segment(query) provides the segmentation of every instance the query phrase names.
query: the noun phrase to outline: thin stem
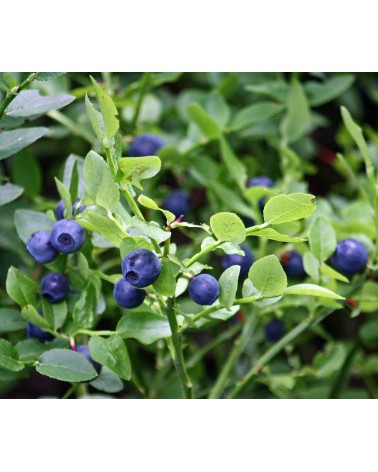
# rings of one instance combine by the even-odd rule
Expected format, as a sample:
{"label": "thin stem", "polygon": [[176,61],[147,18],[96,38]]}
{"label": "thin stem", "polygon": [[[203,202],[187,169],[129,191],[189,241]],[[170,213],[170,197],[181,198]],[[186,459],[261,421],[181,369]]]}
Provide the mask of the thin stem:
{"label": "thin stem", "polygon": [[357,354],[360,346],[358,339],[354,344],[350,350],[348,355],[345,360],[343,365],[338,374],[334,383],[331,387],[329,398],[331,399],[335,399],[339,398],[340,393],[343,387],[348,380],[355,355]]}
{"label": "thin stem", "polygon": [[107,158],[108,163],[111,169],[114,176],[117,174],[117,167],[115,163],[114,159],[109,146],[108,145],[104,145],[103,148]]}
{"label": "thin stem", "polygon": [[191,266],[192,265],[204,255],[210,252],[217,247],[223,242],[221,241],[215,241],[215,242],[207,246],[198,253],[191,258],[185,265],[187,268]]}
{"label": "thin stem", "polygon": [[143,74],[143,75],[141,83],[140,91],[135,111],[131,124],[131,133],[135,130],[141,109],[144,97],[147,92],[149,86],[151,73],[147,72]]}
{"label": "thin stem", "polygon": [[213,388],[212,389],[208,398],[211,399],[216,399],[220,398],[228,384],[230,375],[236,363],[241,355],[244,351],[250,341],[252,335],[255,330],[258,323],[258,319],[255,315],[251,315],[248,319],[245,325],[241,334],[235,341],[234,346],[227,358],[227,360],[223,367]]}
{"label": "thin stem", "polygon": [[33,82],[36,76],[36,73],[31,73],[27,78],[27,79],[18,86],[15,87],[7,92],[5,97],[3,101],[0,105],[0,120],[2,119],[9,105],[16,97],[20,92]]}
{"label": "thin stem", "polygon": [[102,330],[97,331],[93,330],[79,329],[72,334],[73,337],[79,334],[82,334],[92,336],[110,336],[114,334],[116,333],[113,331],[106,330],[100,331]]}
{"label": "thin stem", "polygon": [[95,140],[95,137],[82,128],[69,117],[56,110],[54,110],[47,113],[48,116],[64,126],[72,132],[76,136],[82,137],[85,140],[91,144],[93,144]]}
{"label": "thin stem", "polygon": [[68,399],[75,391],[76,390],[76,386],[74,385],[72,385],[63,396],[62,399]]}
{"label": "thin stem", "polygon": [[186,399],[194,399],[194,393],[192,384],[187,372],[184,359],[181,342],[180,336],[178,332],[178,325],[175,311],[174,306],[174,298],[169,298],[168,300],[166,312],[170,326],[172,334],[171,338],[173,346],[174,354],[174,360],[173,358],[174,365],[177,371],[178,375],[184,395]]}

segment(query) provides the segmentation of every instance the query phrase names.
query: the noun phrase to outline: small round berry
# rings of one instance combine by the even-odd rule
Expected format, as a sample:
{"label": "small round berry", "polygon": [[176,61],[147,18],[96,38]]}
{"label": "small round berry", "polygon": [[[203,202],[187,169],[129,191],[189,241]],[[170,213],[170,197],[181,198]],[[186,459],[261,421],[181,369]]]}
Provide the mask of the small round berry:
{"label": "small round berry", "polygon": [[136,249],[128,254],[122,261],[122,273],[128,283],[134,287],[141,288],[148,286],[154,283],[160,275],[161,269],[161,263],[156,254],[149,250],[145,249]]}
{"label": "small round berry", "polygon": [[234,265],[240,265],[240,276],[243,277],[247,275],[250,268],[254,261],[253,256],[251,252],[248,248],[244,246],[240,246],[244,253],[244,255],[234,254],[228,254],[223,256],[221,260],[221,265],[224,270]]}
{"label": "small round berry", "polygon": [[[65,205],[63,200],[60,200],[57,205],[55,211],[55,213],[57,220],[61,220],[65,218],[64,217]],[[72,213],[75,214],[77,210],[77,213],[80,213],[85,210],[86,206],[80,206],[78,210],[77,209],[77,207],[80,201],[79,197],[74,203],[72,207]]]}
{"label": "small round berry", "polygon": [[265,330],[265,335],[268,340],[272,342],[276,342],[280,339],[282,338],[285,333],[285,327],[283,321],[280,319],[275,319],[265,325],[264,332]]}
{"label": "small round berry", "polygon": [[331,262],[336,270],[345,275],[352,275],[364,271],[368,261],[368,253],[364,245],[357,240],[350,238],[341,241],[338,243],[335,251],[331,258]]}
{"label": "small round berry", "polygon": [[280,258],[283,268],[288,277],[293,278],[301,279],[306,277],[306,273],[304,269],[303,263],[303,259],[301,254],[294,250],[290,250],[290,251],[283,253]]}
{"label": "small round berry", "polygon": [[44,264],[53,261],[57,257],[58,253],[53,247],[50,240],[51,233],[45,230],[41,230],[34,233],[28,238],[27,245],[27,249],[30,254],[35,260],[36,262]]}
{"label": "small round berry", "polygon": [[220,287],[218,281],[212,276],[208,274],[201,274],[192,279],[189,285],[189,294],[194,302],[200,305],[209,305],[213,304],[220,294]]}
{"label": "small round berry", "polygon": [[164,141],[158,136],[151,134],[143,134],[136,137],[131,144],[129,150],[128,154],[132,157],[137,157],[152,156],[164,145]]}
{"label": "small round berry", "polygon": [[171,212],[177,217],[181,215],[185,215],[189,212],[190,206],[190,199],[189,195],[185,192],[180,190],[175,190],[168,195],[165,199],[162,204],[162,208]]}
{"label": "small round berry", "polygon": [[43,296],[48,302],[53,303],[57,303],[63,300],[67,297],[69,289],[69,285],[67,279],[63,274],[57,273],[48,273],[41,281],[41,292]]}
{"label": "small round berry", "polygon": [[74,220],[70,219],[64,219],[55,223],[51,231],[51,244],[54,249],[62,253],[67,254],[75,252],[79,250],[83,245],[85,241],[85,232],[83,228],[79,223]]}
{"label": "small round berry", "polygon": [[124,277],[121,277],[114,286],[113,295],[116,301],[121,307],[131,309],[140,306],[143,302],[146,295],[145,291],[134,287],[128,283]]}
{"label": "small round berry", "polygon": [[90,355],[88,346],[86,345],[77,345],[76,347],[76,351],[81,354],[85,356],[87,359],[93,366],[97,372],[98,373],[99,373],[102,367],[101,364],[100,364],[92,359]]}

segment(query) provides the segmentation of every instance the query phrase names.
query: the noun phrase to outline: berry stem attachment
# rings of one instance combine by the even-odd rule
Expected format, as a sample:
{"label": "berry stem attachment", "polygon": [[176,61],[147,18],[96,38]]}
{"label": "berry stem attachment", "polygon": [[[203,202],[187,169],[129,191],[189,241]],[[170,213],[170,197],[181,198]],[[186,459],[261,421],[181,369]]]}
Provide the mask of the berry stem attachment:
{"label": "berry stem attachment", "polygon": [[181,342],[181,338],[178,331],[178,325],[175,312],[174,305],[174,298],[169,298],[167,303],[167,307],[166,312],[170,326],[172,334],[172,341],[174,353],[174,357],[173,362],[178,374],[178,375],[185,398],[187,399],[191,399],[195,398],[192,384],[187,372],[184,359]]}

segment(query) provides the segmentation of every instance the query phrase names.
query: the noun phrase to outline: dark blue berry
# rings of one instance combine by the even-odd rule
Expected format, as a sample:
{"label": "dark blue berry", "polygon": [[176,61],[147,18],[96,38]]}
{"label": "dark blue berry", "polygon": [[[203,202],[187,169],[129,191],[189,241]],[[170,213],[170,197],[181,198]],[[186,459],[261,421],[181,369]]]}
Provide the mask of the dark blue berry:
{"label": "dark blue berry", "polygon": [[70,219],[64,219],[55,223],[51,231],[51,238],[50,236],[51,244],[54,249],[62,253],[67,254],[75,252],[79,250],[83,245],[85,241],[85,232],[83,228],[77,221]]}
{"label": "dark blue berry", "polygon": [[282,338],[285,333],[285,327],[283,321],[280,319],[275,319],[270,322],[266,324],[264,329],[266,338],[271,342],[276,342],[280,339]]}
{"label": "dark blue berry", "polygon": [[177,217],[181,215],[185,215],[189,212],[190,206],[190,199],[189,195],[185,192],[180,190],[175,190],[166,197],[162,204],[162,208],[171,212]]}
{"label": "dark blue berry", "polygon": [[243,217],[242,220],[246,228],[248,228],[256,225],[256,224],[255,220],[251,219],[253,218]]}
{"label": "dark blue berry", "polygon": [[[258,176],[248,180],[247,185],[248,189],[250,187],[259,186],[267,188],[270,188],[274,186],[274,183],[272,179],[266,176]],[[261,210],[262,210],[265,204],[266,199],[265,198],[261,198],[258,203]]]}
{"label": "dark blue berry", "polygon": [[244,251],[244,255],[232,254],[228,254],[223,256],[221,260],[221,265],[224,270],[234,265],[240,265],[240,276],[244,277],[247,275],[250,268],[254,261],[253,255],[247,247],[241,245],[241,249]]}
{"label": "dark blue berry", "polygon": [[303,259],[301,254],[294,250],[291,250],[281,255],[281,262],[285,272],[289,278],[294,278],[301,279],[307,276],[306,275],[303,264]]}
{"label": "dark blue berry", "polygon": [[67,279],[63,274],[57,273],[50,273],[41,280],[41,292],[43,296],[48,302],[53,303],[57,303],[63,300],[67,297],[69,289],[69,285]]}
{"label": "dark blue berry", "polygon": [[[41,329],[40,327],[29,322],[27,322],[26,327],[26,332],[28,337],[37,339],[41,342],[51,341],[54,337],[53,335]],[[43,314],[40,310],[38,313],[43,317]]]}
{"label": "dark blue berry", "polygon": [[220,293],[220,287],[218,281],[212,276],[208,274],[201,274],[192,279],[189,285],[189,294],[193,301],[200,305],[209,305],[213,304],[215,300],[219,297]]}
{"label": "dark blue berry", "polygon": [[143,134],[136,137],[131,144],[128,153],[130,157],[135,157],[152,156],[164,145],[164,141],[158,136],[151,134]]}
{"label": "dark blue berry", "polygon": [[124,277],[123,277],[118,280],[114,286],[113,295],[116,301],[121,307],[130,309],[139,306],[143,303],[146,293],[145,291],[134,287],[128,283]]}
{"label": "dark blue berry", "polygon": [[[57,220],[62,220],[64,217],[65,205],[63,200],[60,200],[57,205],[56,208],[55,212]],[[80,197],[79,199],[77,199],[73,205],[72,210],[73,214],[75,214],[76,212],[77,207],[80,201]],[[85,210],[86,206],[84,204],[82,207],[81,205],[77,211],[77,213],[80,213]]]}
{"label": "dark blue berry", "polygon": [[367,265],[368,257],[368,253],[364,245],[357,240],[351,238],[340,241],[338,244],[335,251],[331,258],[331,262],[336,270],[345,275],[352,275],[363,271]]}
{"label": "dark blue berry", "polygon": [[160,274],[161,270],[161,264],[159,258],[152,251],[145,249],[136,249],[128,254],[122,261],[122,273],[128,283],[134,287],[138,288],[142,288],[152,284],[156,281]]}
{"label": "dark blue berry", "polygon": [[89,349],[87,345],[77,345],[76,347],[76,351],[81,354],[85,356],[87,359],[93,366],[97,372],[98,374],[100,371],[102,366],[91,358],[89,351]]}
{"label": "dark blue berry", "polygon": [[34,233],[30,236],[27,242],[27,249],[30,254],[35,260],[36,262],[44,264],[52,261],[56,258],[58,254],[56,250],[52,246],[50,240],[51,233],[45,230],[41,230]]}

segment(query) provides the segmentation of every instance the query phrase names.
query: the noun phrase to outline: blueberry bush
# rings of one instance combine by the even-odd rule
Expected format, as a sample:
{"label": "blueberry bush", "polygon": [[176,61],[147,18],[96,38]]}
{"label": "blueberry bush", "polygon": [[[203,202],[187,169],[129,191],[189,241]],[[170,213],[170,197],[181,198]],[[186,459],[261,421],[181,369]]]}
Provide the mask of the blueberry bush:
{"label": "blueberry bush", "polygon": [[377,77],[373,74],[315,73],[148,73],[0,73],[0,158],[1,162],[0,209],[0,395],[9,398],[316,398],[378,398],[378,188]]}

